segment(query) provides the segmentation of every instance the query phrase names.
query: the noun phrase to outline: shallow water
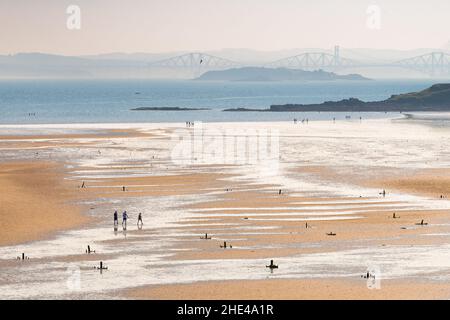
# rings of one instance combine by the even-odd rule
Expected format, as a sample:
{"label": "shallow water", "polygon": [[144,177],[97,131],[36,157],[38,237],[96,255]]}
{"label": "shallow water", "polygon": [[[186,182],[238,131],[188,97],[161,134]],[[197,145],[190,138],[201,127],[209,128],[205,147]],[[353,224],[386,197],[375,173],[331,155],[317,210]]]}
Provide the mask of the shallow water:
{"label": "shallow water", "polygon": [[[293,169],[315,165],[337,168],[345,167],[370,172],[371,168],[383,167],[392,170],[407,168],[447,168],[449,164],[450,130],[435,129],[431,126],[383,119],[358,121],[313,121],[306,125],[294,125],[290,122],[240,124],[236,123],[204,124],[205,128],[234,133],[243,126],[258,129],[270,127],[279,131],[280,151],[279,165],[267,171],[266,162],[237,165],[216,165],[213,169],[194,165],[184,165],[172,157],[173,142],[170,135],[153,139],[119,137],[99,142],[94,149],[90,146],[49,148],[41,154],[42,159],[51,158],[66,162],[73,178],[89,180],[93,178],[165,174],[169,172],[214,172],[218,170],[233,175],[223,183],[247,182],[245,189],[251,190],[253,186],[261,191],[274,193],[281,188],[286,195],[318,196],[317,201],[298,201],[297,206],[276,207],[281,211],[293,208],[298,212],[262,213],[275,208],[260,206],[254,215],[239,206],[222,209],[188,209],[191,204],[213,200],[225,192],[223,188],[212,188],[204,194],[192,195],[134,197],[115,199],[105,198],[87,202],[93,209],[88,214],[99,218],[99,222],[85,229],[62,232],[52,239],[14,246],[0,247],[0,298],[109,298],[118,296],[117,290],[144,285],[178,283],[209,280],[281,278],[340,277],[360,277],[368,267],[375,266],[380,269],[383,278],[418,277],[435,280],[437,272],[447,282],[450,269],[450,245],[368,246],[366,241],[344,242],[332,252],[307,254],[276,259],[281,268],[271,274],[264,266],[269,262],[263,259],[201,260],[176,261],[168,258],[180,251],[193,251],[200,236],[186,231],[186,227],[195,226],[195,220],[205,216],[244,216],[265,221],[296,221],[348,219],[363,219],[363,213],[383,207],[393,211],[434,209],[450,210],[450,202],[391,191],[386,198],[379,196],[379,190],[357,186],[345,181],[333,182],[305,173],[293,173]],[[209,221],[202,228],[215,227],[215,240],[237,241],[251,235],[280,233],[279,229]],[[111,214],[117,209],[129,211],[133,220],[138,212],[144,212],[144,230],[139,231],[131,222],[127,232],[119,230],[115,233],[111,225]],[[93,267],[99,263],[93,255],[87,261],[83,253],[89,243],[110,269],[101,273]],[[4,151],[1,159],[19,159],[28,157],[28,149]],[[137,127],[145,131],[164,128],[164,124],[127,125],[123,127]],[[279,245],[278,249],[300,246],[321,248],[321,243]],[[55,126],[28,127],[36,132],[54,130]],[[23,251],[31,260],[21,261],[14,259]],[[74,289],[71,281],[80,275],[80,287]],[[172,128],[178,127],[185,131],[183,124],[171,124]],[[90,126],[76,125],[77,129],[88,130]],[[119,169],[122,163],[128,163],[125,172]],[[269,244],[254,249],[274,248]],[[19,130],[8,126],[0,130]],[[225,215],[219,210],[233,210]],[[79,144],[84,139],[73,139]],[[320,205],[311,209],[311,203]],[[76,130],[69,125],[67,130]],[[68,256],[78,257],[71,260]]]}

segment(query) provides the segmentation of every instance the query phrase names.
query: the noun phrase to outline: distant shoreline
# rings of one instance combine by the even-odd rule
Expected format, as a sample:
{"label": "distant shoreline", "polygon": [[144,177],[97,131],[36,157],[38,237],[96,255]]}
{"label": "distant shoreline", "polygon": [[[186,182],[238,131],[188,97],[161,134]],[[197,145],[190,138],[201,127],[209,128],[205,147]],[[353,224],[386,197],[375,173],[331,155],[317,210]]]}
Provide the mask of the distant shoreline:
{"label": "distant shoreline", "polygon": [[225,109],[224,112],[246,112],[250,111],[265,112],[402,112],[450,112],[450,83],[443,84],[436,84],[422,91],[396,95],[392,95],[390,98],[382,101],[365,102],[356,98],[352,98],[335,101],[328,101],[318,104],[295,104],[271,105],[269,109],[253,109],[243,108]]}
{"label": "distant shoreline", "polygon": [[248,82],[270,82],[281,81],[285,82],[300,81],[369,81],[370,79],[358,74],[353,74],[339,75],[335,73],[322,70],[308,71],[298,69],[278,68],[254,67],[243,67],[239,68],[234,68],[216,71],[209,71],[203,74],[194,80],[213,81],[225,81]]}
{"label": "distant shoreline", "polygon": [[141,107],[137,108],[129,109],[132,111],[199,111],[210,110],[212,109],[206,108],[192,108],[174,107]]}

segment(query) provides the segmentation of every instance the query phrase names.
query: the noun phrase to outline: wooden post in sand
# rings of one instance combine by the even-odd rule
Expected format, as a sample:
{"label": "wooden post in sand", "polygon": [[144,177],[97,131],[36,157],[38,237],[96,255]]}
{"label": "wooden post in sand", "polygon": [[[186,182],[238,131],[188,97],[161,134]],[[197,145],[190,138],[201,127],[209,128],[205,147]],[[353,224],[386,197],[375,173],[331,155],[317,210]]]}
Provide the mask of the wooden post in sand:
{"label": "wooden post in sand", "polygon": [[101,271],[102,272],[103,270],[107,270],[109,268],[105,266],[103,266],[103,262],[101,260],[100,262],[100,266],[98,267],[94,267],[97,269]]}
{"label": "wooden post in sand", "polygon": [[270,265],[269,265],[265,267],[272,269],[270,270],[274,269],[277,269],[278,267],[278,265],[274,265],[274,264],[273,260],[270,260]]}
{"label": "wooden post in sand", "polygon": [[[226,249],[227,247],[227,243],[228,242],[224,241],[224,244],[219,247]],[[232,247],[230,244],[229,248],[231,249]]]}

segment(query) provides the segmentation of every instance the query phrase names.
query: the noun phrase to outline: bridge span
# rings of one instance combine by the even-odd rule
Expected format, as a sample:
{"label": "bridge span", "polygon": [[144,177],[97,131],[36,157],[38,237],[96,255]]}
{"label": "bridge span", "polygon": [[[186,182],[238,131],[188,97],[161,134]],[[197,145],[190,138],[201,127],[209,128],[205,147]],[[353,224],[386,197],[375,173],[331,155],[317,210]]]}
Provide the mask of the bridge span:
{"label": "bridge span", "polygon": [[199,52],[185,54],[156,62],[150,64],[149,67],[153,69],[166,69],[183,71],[194,76],[198,76],[205,72],[210,71],[249,66],[256,66],[272,68],[283,68],[298,69],[310,71],[322,69],[328,71],[338,71],[353,68],[400,68],[412,70],[431,76],[444,77],[450,77],[450,54],[443,52],[434,52],[414,57],[386,63],[369,63],[352,59],[345,58],[340,56],[339,47],[335,46],[334,55],[326,52],[307,52],[268,63],[260,65],[250,65]]}

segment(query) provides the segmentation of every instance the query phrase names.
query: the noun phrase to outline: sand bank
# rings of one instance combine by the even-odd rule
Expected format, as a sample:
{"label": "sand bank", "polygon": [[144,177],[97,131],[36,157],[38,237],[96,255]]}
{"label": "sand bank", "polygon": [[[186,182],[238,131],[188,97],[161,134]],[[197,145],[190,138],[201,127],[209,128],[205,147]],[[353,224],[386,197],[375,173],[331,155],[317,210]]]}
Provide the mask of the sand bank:
{"label": "sand bank", "polygon": [[77,189],[73,183],[65,181],[61,166],[55,163],[33,162],[21,162],[19,163],[1,163],[0,168],[0,193],[1,197],[0,216],[0,245],[9,245],[43,238],[49,236],[52,232],[74,228],[87,223],[89,219],[81,214],[81,209],[69,201],[74,199],[73,190]]}
{"label": "sand bank", "polygon": [[448,299],[450,295],[450,286],[440,283],[427,283],[392,280],[381,280],[380,289],[368,289],[366,279],[353,280],[349,279],[328,278],[326,279],[300,279],[234,281],[201,282],[190,284],[159,286],[130,290],[125,293],[125,297],[136,299],[164,299],[187,300],[259,300],[263,299],[276,300],[306,300],[329,299],[333,300],[340,299],[362,300],[385,299]]}

